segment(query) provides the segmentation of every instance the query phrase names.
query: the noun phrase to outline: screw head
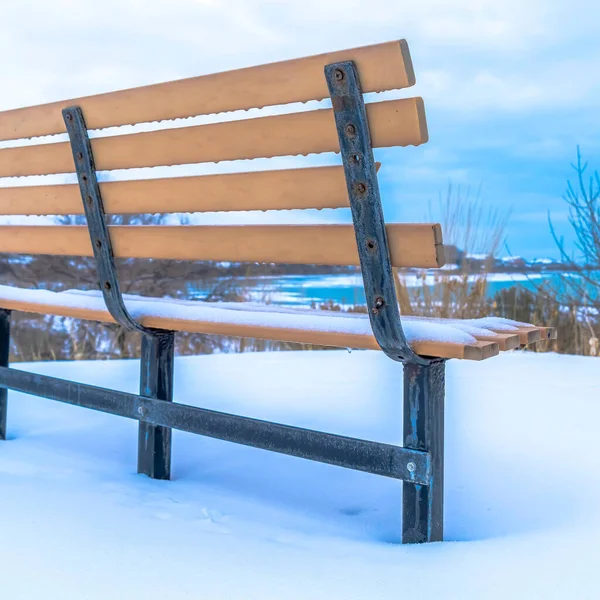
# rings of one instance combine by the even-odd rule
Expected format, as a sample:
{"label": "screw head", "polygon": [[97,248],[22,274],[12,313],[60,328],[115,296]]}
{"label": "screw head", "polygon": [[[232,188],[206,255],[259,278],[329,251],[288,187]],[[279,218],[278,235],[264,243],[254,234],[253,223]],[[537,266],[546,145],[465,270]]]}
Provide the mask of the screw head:
{"label": "screw head", "polygon": [[343,70],[339,69],[335,69],[334,73],[336,81],[342,81],[344,78],[344,74]]}
{"label": "screw head", "polygon": [[411,462],[407,463],[407,469],[410,473],[414,473],[416,469],[416,465],[414,462]]}
{"label": "screw head", "polygon": [[348,124],[345,129],[347,135],[350,136],[354,136],[356,133],[356,127],[352,124]]}

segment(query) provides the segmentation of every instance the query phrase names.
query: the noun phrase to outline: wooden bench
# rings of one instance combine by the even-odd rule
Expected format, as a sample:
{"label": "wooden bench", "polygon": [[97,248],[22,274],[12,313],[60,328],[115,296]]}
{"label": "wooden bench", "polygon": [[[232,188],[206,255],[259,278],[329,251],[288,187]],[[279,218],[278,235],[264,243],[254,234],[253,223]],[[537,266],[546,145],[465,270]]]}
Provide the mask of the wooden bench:
{"label": "wooden bench", "polygon": [[[453,358],[480,360],[554,334],[551,330],[499,320],[467,322],[399,318],[392,267],[437,268],[444,263],[441,227],[437,224],[384,224],[372,148],[423,144],[428,138],[423,101],[419,98],[379,101],[364,105],[363,93],[408,88],[415,80],[407,45],[400,41],[9,111],[0,112],[0,142],[67,133],[70,139],[0,148],[0,177],[22,177],[76,172],[78,184],[0,187],[0,215],[86,215],[87,226],[0,226],[0,253],[94,256],[101,294],[19,289],[0,285],[0,439],[6,436],[7,388],[139,420],[138,471],[156,478],[170,478],[171,428],[175,428],[403,480],[403,542],[441,541],[443,514],[443,415],[445,359]],[[380,349],[404,366],[404,448],[238,417],[172,402],[173,343],[175,331],[259,338],[349,348]],[[369,315],[357,316],[249,305],[215,304],[124,296],[120,290],[113,257],[332,265],[361,265]],[[117,323],[142,335],[140,396],[8,369],[10,310]],[[352,208],[353,225],[137,226],[107,226],[106,214],[121,214],[298,209]],[[303,155],[340,151],[342,165],[97,183],[97,171]],[[175,119],[317,100],[331,98],[332,108],[184,126],[172,123]],[[87,131],[150,122],[165,122],[148,132],[96,136],[90,141]]]}

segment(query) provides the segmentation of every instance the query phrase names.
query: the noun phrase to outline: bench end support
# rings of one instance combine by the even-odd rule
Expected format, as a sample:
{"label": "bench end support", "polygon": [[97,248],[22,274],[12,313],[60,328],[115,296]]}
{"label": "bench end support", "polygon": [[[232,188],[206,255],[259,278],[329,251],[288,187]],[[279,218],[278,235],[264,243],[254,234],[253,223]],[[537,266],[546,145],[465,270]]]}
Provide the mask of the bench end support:
{"label": "bench end support", "polygon": [[444,406],[445,384],[445,361],[441,360],[427,365],[408,363],[404,365],[404,412],[403,416],[404,444],[406,448],[428,452],[430,456],[430,468],[428,485],[421,485],[403,481],[402,543],[418,543],[443,541],[444,448]]}
{"label": "bench end support", "polygon": [[[0,309],[0,366],[4,367],[8,367],[9,363],[10,343],[10,310]],[[6,440],[7,430],[7,401],[8,389],[3,387],[0,390],[0,440]]]}
{"label": "bench end support", "polygon": [[[141,367],[140,395],[168,402],[173,402],[174,332],[165,332],[157,335],[142,335]],[[147,475],[154,479],[169,480],[171,475],[171,429],[167,427],[157,426],[140,421],[138,440],[138,473]]]}

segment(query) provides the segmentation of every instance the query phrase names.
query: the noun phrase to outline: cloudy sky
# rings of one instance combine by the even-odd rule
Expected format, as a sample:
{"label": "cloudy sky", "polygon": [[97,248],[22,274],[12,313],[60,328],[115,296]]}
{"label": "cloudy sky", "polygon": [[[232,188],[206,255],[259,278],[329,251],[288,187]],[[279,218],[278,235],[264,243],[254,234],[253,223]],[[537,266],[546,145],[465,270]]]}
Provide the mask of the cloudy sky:
{"label": "cloudy sky", "polygon": [[557,255],[546,225],[549,210],[560,232],[570,236],[562,197],[578,145],[592,166],[600,169],[600,39],[598,35],[600,4],[591,0],[409,0],[51,0],[0,0],[0,110],[117,89],[401,38],[408,39],[417,76],[417,87],[399,94],[425,97],[431,142],[419,148],[385,150],[377,153],[384,166],[380,172],[386,216],[393,221],[425,221],[450,182],[473,194],[481,188],[481,200],[491,207],[512,211],[506,239],[511,253],[529,257]]}

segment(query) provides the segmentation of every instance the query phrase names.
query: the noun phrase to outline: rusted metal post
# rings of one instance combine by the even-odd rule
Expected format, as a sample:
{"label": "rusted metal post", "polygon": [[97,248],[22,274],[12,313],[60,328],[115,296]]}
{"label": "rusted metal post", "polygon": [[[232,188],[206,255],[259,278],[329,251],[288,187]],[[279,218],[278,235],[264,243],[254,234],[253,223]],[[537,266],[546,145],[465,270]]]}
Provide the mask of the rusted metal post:
{"label": "rusted metal post", "polygon": [[[125,304],[120,288],[110,234],[97,177],[92,149],[84,116],[80,107],[74,106],[63,110],[64,121],[68,133],[93,252],[101,290],[108,310],[117,323],[127,330],[142,333],[142,347],[140,395],[172,402],[174,333],[144,327],[131,316]],[[171,429],[142,423],[139,428],[138,449],[138,471],[157,479],[170,479]]]}
{"label": "rusted metal post", "polygon": [[404,335],[396,291],[365,105],[357,69],[353,62],[348,61],[325,65],[325,75],[331,97],[352,214],[370,322],[378,344],[387,356],[405,365],[404,418],[404,430],[405,448],[428,452],[432,461],[427,485],[410,481],[410,477],[405,478],[403,486],[403,542],[411,543],[441,540],[443,527],[443,430],[444,362],[416,355]]}
{"label": "rusted metal post", "polygon": [[[172,403],[173,397],[174,346],[174,332],[168,332],[160,335],[142,335],[141,369],[140,378],[140,395]],[[138,473],[145,474],[154,479],[169,480],[171,475],[171,428],[154,425],[140,421],[138,440]]]}
{"label": "rusted metal post", "polygon": [[401,317],[397,300],[383,211],[366,110],[358,73],[353,61],[347,61],[325,65],[325,75],[330,93],[346,181],[369,316],[374,335],[383,352],[395,361],[428,364],[428,360],[415,354],[407,341],[402,328]]}
{"label": "rusted metal post", "polygon": [[445,384],[445,361],[437,361],[427,365],[408,363],[404,365],[404,412],[403,417],[404,447],[426,452],[430,455],[430,471],[428,477],[428,485],[417,484],[404,480],[403,485],[403,506],[402,543],[417,543],[443,541],[444,445],[444,406]]}
{"label": "rusted metal post", "polygon": [[[10,341],[10,311],[6,310],[0,309],[0,367],[8,367],[9,363]],[[8,389],[3,387],[0,390],[0,440],[6,440],[7,424],[7,401]]]}

